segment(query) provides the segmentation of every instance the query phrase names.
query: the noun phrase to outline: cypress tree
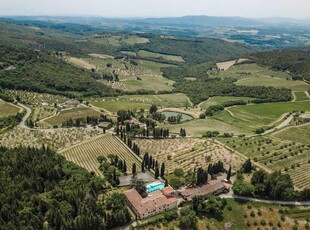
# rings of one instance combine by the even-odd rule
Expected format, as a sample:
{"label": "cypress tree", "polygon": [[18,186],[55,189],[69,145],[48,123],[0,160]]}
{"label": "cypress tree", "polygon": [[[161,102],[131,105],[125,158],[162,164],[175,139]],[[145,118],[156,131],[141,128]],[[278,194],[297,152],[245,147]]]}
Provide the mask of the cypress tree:
{"label": "cypress tree", "polygon": [[136,173],[136,166],[135,162],[132,166],[132,174],[135,175]]}
{"label": "cypress tree", "polygon": [[144,160],[142,160],[141,167],[142,172],[145,172],[145,169]]}
{"label": "cypress tree", "polygon": [[159,175],[159,168],[157,168],[159,167],[155,168],[155,179],[158,179]]}
{"label": "cypress tree", "polygon": [[123,171],[126,175],[127,169],[126,161],[124,159],[123,166]]}
{"label": "cypress tree", "polygon": [[230,166],[228,171],[227,174],[227,180],[229,181],[231,177],[231,166]]}
{"label": "cypress tree", "polygon": [[161,172],[160,176],[163,178],[164,178],[165,172],[165,166],[164,161],[161,165]]}

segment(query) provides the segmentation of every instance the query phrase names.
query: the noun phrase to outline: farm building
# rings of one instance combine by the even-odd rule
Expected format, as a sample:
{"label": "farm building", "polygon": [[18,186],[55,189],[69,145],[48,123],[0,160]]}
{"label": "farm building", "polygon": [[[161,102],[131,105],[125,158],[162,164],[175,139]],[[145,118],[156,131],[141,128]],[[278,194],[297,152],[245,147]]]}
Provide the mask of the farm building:
{"label": "farm building", "polygon": [[100,122],[98,125],[99,128],[106,129],[110,128],[112,125],[112,123],[110,122]]}
{"label": "farm building", "polygon": [[69,99],[71,100],[68,100],[63,103],[58,105],[58,108],[62,109],[60,108],[71,107],[75,107],[79,105],[81,103],[78,101],[73,99]]}
{"label": "farm building", "polygon": [[201,186],[197,186],[185,189],[186,190],[180,191],[180,195],[186,200],[191,201],[194,196],[203,196],[216,195],[227,192],[230,188],[230,184],[224,183],[220,180],[212,180],[208,182],[208,183]]}
{"label": "farm building", "polygon": [[144,198],[141,197],[141,196],[134,188],[126,191],[124,193],[128,200],[130,204],[132,210],[135,214],[137,219],[142,219],[155,215],[159,214],[166,211],[172,210],[177,208],[177,200],[174,196],[175,191],[169,186],[160,191],[152,192],[148,197]]}

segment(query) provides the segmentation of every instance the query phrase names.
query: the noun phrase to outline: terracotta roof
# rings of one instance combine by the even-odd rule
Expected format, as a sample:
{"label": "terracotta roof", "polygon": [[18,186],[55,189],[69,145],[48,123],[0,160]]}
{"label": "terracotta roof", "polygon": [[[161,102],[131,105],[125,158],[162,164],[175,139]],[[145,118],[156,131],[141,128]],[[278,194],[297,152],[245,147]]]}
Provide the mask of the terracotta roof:
{"label": "terracotta roof", "polygon": [[169,185],[165,187],[162,189],[162,192],[165,194],[171,194],[175,192],[175,190]]}
{"label": "terracotta roof", "polygon": [[185,191],[181,192],[182,195],[186,197],[203,196],[207,196],[205,195],[211,194],[221,189],[225,188],[225,187],[221,181],[217,180],[211,180],[206,184],[201,186],[197,186],[192,188],[186,189]]}
{"label": "terracotta roof", "polygon": [[174,197],[169,197],[165,196],[162,192],[148,194],[150,195],[146,198],[142,198],[140,194],[134,189],[131,189],[124,192],[128,200],[138,213],[140,215],[142,215],[146,213],[150,213],[157,210],[159,209],[157,208],[177,202],[177,199]]}

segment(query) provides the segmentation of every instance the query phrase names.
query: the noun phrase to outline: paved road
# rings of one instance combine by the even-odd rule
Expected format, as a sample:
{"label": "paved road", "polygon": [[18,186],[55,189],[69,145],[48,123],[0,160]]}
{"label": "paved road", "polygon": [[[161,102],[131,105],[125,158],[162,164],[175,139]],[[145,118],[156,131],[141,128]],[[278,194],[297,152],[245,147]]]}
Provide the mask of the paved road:
{"label": "paved road", "polygon": [[286,126],[288,126],[293,119],[295,114],[292,114],[281,123],[277,126],[271,129],[265,131],[264,133],[260,134],[247,135],[246,137],[250,137],[261,136],[269,134],[274,132]]}
{"label": "paved road", "polygon": [[274,200],[260,199],[248,197],[245,197],[232,194],[223,194],[219,196],[222,198],[226,198],[237,199],[251,201],[263,203],[272,204],[284,205],[301,206],[310,206],[310,201],[299,201],[301,202],[293,201],[278,201]]}
{"label": "paved road", "polygon": [[21,127],[28,130],[37,130],[32,128],[31,128],[26,125],[26,122],[27,120],[30,116],[32,112],[31,108],[28,107],[20,103],[18,103],[16,104],[26,110],[26,114],[23,118],[20,124]]}

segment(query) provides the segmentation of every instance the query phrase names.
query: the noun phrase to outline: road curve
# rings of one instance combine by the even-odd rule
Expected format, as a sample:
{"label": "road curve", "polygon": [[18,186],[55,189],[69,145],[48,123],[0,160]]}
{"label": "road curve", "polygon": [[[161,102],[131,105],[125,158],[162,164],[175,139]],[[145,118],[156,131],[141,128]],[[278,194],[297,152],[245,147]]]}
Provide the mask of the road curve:
{"label": "road curve", "polygon": [[261,199],[249,197],[247,197],[231,194],[223,194],[219,197],[228,199],[227,198],[243,200],[250,201],[258,202],[262,203],[273,204],[283,205],[292,206],[310,206],[310,201],[283,201],[273,200]]}
{"label": "road curve", "polygon": [[31,128],[26,125],[26,122],[27,120],[30,116],[32,112],[32,109],[20,103],[18,103],[16,104],[26,110],[26,115],[25,115],[20,123],[20,126],[25,129],[30,130],[36,130],[38,129]]}

